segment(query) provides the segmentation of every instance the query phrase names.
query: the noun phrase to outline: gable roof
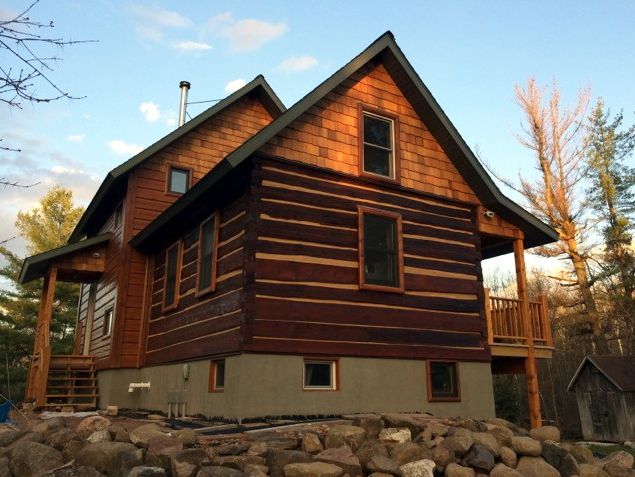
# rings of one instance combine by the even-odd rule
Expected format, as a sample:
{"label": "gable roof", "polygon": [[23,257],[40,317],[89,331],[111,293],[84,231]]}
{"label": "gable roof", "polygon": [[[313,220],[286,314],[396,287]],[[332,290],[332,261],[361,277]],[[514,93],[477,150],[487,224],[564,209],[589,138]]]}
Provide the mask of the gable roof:
{"label": "gable roof", "polygon": [[90,233],[101,212],[115,205],[113,196],[120,197],[117,192],[122,190],[126,185],[126,180],[129,172],[155,154],[242,98],[250,94],[256,94],[274,120],[287,109],[261,74],[250,82],[159,140],[133,157],[109,172],[104,180],[69,238],[69,243],[76,242],[86,233]]}
{"label": "gable roof", "polygon": [[254,154],[271,139],[289,125],[341,83],[369,62],[376,58],[381,61],[421,118],[425,118],[428,127],[462,175],[486,206],[523,230],[525,234],[525,244],[527,248],[556,241],[559,237],[552,229],[502,194],[434,98],[396,43],[393,35],[389,30],[357,56],[296,103],[277,119],[253,136],[230,154],[185,194],[132,239],[130,243],[136,247],[145,247],[156,234],[161,235],[172,229],[182,212],[202,200],[207,190],[219,183],[223,176]]}
{"label": "gable roof", "polygon": [[586,356],[576,371],[567,388],[568,391],[572,391],[574,386],[586,364],[592,365],[596,368],[614,385],[620,390],[624,392],[635,392],[635,356]]}
{"label": "gable roof", "polygon": [[43,276],[50,267],[52,262],[58,258],[71,253],[87,249],[96,245],[107,243],[111,237],[111,233],[105,233],[91,238],[63,246],[35,255],[26,258],[23,262],[21,271],[18,280],[21,285]]}

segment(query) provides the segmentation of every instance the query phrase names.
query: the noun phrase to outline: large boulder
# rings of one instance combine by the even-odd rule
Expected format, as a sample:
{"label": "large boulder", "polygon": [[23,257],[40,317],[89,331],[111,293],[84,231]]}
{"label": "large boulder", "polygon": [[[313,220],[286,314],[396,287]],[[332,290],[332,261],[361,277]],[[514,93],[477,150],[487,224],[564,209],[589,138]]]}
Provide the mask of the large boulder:
{"label": "large boulder", "polygon": [[393,447],[390,453],[390,457],[400,466],[410,462],[426,459],[432,459],[432,453],[426,446],[425,448],[412,442],[404,442],[406,443],[398,444]]}
{"label": "large boulder", "polygon": [[154,423],[150,423],[138,427],[131,431],[129,434],[130,441],[137,446],[147,448],[149,441],[152,437],[166,435],[167,433],[165,428]]}
{"label": "large boulder", "polygon": [[580,477],[612,477],[600,467],[595,465],[589,464],[579,464],[580,473]]}
{"label": "large boulder", "polygon": [[413,437],[423,430],[423,425],[408,415],[393,413],[388,414],[383,414],[382,419],[384,420],[386,428],[406,428],[410,430]]}
{"label": "large boulder", "polygon": [[444,444],[435,446],[432,450],[432,460],[435,462],[437,470],[442,471],[451,463],[455,462],[456,458],[455,457],[454,452],[447,448]]}
{"label": "large boulder", "polygon": [[532,438],[528,437],[518,436],[514,436],[512,439],[511,447],[518,455],[523,456],[538,457],[541,455],[542,447],[540,442]]}
{"label": "large boulder", "polygon": [[401,472],[399,469],[399,466],[394,460],[382,455],[377,455],[372,457],[367,466],[368,471],[374,473],[380,473],[387,474],[395,476],[400,476]]}
{"label": "large boulder", "polygon": [[130,443],[112,442],[103,442],[99,443],[89,443],[79,450],[75,456],[75,465],[91,466],[103,473],[108,473],[117,466],[117,460],[120,454],[129,453],[134,453],[138,451],[137,447]]}
{"label": "large boulder", "polygon": [[466,429],[461,428],[456,430],[451,436],[447,437],[443,442],[446,447],[454,452],[456,456],[460,458],[469,450],[473,443],[472,432]]}
{"label": "large boulder", "polygon": [[495,464],[495,459],[493,454],[482,444],[474,443],[464,457],[462,462],[464,466],[468,466],[487,471],[491,470]]}
{"label": "large boulder", "polygon": [[90,443],[104,442],[108,442],[113,441],[110,432],[106,429],[101,429],[103,430],[96,431],[89,435],[86,441]]}
{"label": "large boulder", "polygon": [[266,456],[266,461],[269,468],[271,477],[284,477],[284,467],[289,464],[296,463],[308,463],[313,461],[313,457],[306,452],[280,449],[268,449]]}
{"label": "large boulder", "polygon": [[57,450],[43,444],[32,441],[24,441],[17,444],[13,449],[10,461],[10,469],[14,476],[27,477],[38,477],[53,469],[62,465],[63,461],[62,454]]}
{"label": "large boulder", "polygon": [[412,439],[412,434],[410,430],[406,428],[387,428],[380,431],[379,436],[379,440],[386,443],[399,443],[410,442]]}
{"label": "large boulder", "polygon": [[510,447],[514,434],[510,428],[498,426],[493,426],[488,429],[487,433],[495,437],[495,438],[501,446],[505,446]]}
{"label": "large boulder", "polygon": [[517,464],[518,458],[515,452],[511,448],[504,446],[501,447],[500,458],[501,462],[508,467],[515,468]]}
{"label": "large boulder", "polygon": [[502,463],[498,463],[490,472],[490,477],[524,477],[518,471],[513,468],[509,467]]}
{"label": "large boulder", "polygon": [[435,465],[434,461],[426,459],[417,461],[405,464],[400,467],[402,477],[434,477],[433,470],[434,472]]}
{"label": "large boulder", "polygon": [[66,467],[56,470],[49,474],[46,474],[46,477],[106,477],[106,475],[98,471],[94,467],[82,466],[74,466],[72,467]]}
{"label": "large boulder", "polygon": [[542,427],[532,428],[529,434],[531,438],[541,441],[547,441],[560,442],[560,431],[557,427],[553,426],[540,426]]}
{"label": "large boulder", "polygon": [[69,441],[75,438],[79,439],[76,433],[72,429],[68,428],[61,428],[48,434],[46,438],[44,443],[60,451],[62,451],[66,445]]}
{"label": "large boulder", "polygon": [[101,416],[95,415],[97,416],[89,416],[84,418],[76,427],[75,431],[83,437],[87,437],[94,432],[106,429],[111,425],[111,421]]}
{"label": "large boulder", "polygon": [[303,435],[301,443],[301,450],[310,454],[316,454],[324,450],[323,446],[318,435],[310,432]]}
{"label": "large boulder", "polygon": [[495,436],[490,433],[474,432],[476,433],[472,433],[472,436],[474,443],[482,445],[495,457],[500,457],[500,445],[498,441]]}
{"label": "large boulder", "polygon": [[166,470],[160,467],[144,466],[137,466],[132,468],[129,473],[127,477],[166,477]]}
{"label": "large boulder", "polygon": [[11,472],[9,465],[9,461],[8,457],[0,457],[0,477],[12,477]]}
{"label": "large boulder", "polygon": [[579,464],[593,464],[595,460],[592,451],[588,447],[581,445],[574,445],[570,447],[570,452],[575,458]]}
{"label": "large boulder", "polygon": [[184,447],[192,447],[196,445],[196,433],[193,429],[187,428],[183,428],[172,433],[173,437],[177,438],[182,442]]}
{"label": "large boulder", "polygon": [[366,467],[369,461],[375,456],[382,456],[386,457],[389,455],[388,450],[386,445],[380,441],[376,439],[369,439],[364,441],[361,446],[357,449],[355,453],[363,467]]}
{"label": "large boulder", "polygon": [[345,473],[342,469],[335,465],[322,462],[313,462],[311,463],[301,463],[289,464],[284,467],[284,477],[340,477]]}
{"label": "large boulder", "polygon": [[633,467],[634,459],[633,455],[624,451],[618,451],[612,453],[597,463],[602,466],[603,470],[608,473],[612,477],[628,477],[631,475],[631,471]]}
{"label": "large boulder", "polygon": [[171,473],[172,477],[195,477],[200,469],[202,464],[210,462],[208,454],[202,449],[195,449],[187,449],[177,452],[171,456]]}
{"label": "large boulder", "polygon": [[524,477],[560,477],[560,473],[553,467],[539,457],[523,456],[519,460],[516,470]]}
{"label": "large boulder", "polygon": [[243,472],[233,469],[225,467],[219,466],[204,466],[196,475],[196,477],[245,477],[245,474]]}
{"label": "large boulder", "polygon": [[345,444],[355,450],[366,440],[367,434],[366,430],[360,427],[347,425],[335,425],[328,430],[325,439],[325,448],[336,448]]}
{"label": "large boulder", "polygon": [[554,442],[550,441],[546,441],[542,443],[542,456],[546,462],[558,470],[562,477],[571,477],[579,474],[579,467],[575,457]]}
{"label": "large boulder", "polygon": [[445,477],[475,477],[475,472],[473,468],[467,467],[462,466],[455,463],[451,463],[446,467],[445,472]]}
{"label": "large boulder", "polygon": [[135,467],[143,465],[143,460],[144,454],[142,449],[137,448],[137,449],[119,453],[116,457],[114,466],[111,471],[107,472],[110,477],[128,477],[129,472]]}
{"label": "large boulder", "polygon": [[331,448],[327,449],[315,456],[315,460],[317,461],[335,465],[344,470],[345,473],[352,477],[363,476],[362,468],[358,457],[353,453],[351,448],[347,445],[344,445],[338,448]]}
{"label": "large boulder", "polygon": [[0,447],[6,447],[16,441],[23,436],[27,434],[27,431],[15,430],[6,430],[0,433]]}
{"label": "large boulder", "polygon": [[384,421],[380,417],[376,415],[370,414],[362,414],[354,417],[352,424],[355,426],[363,428],[367,431],[367,438],[378,438],[379,434],[385,427]]}

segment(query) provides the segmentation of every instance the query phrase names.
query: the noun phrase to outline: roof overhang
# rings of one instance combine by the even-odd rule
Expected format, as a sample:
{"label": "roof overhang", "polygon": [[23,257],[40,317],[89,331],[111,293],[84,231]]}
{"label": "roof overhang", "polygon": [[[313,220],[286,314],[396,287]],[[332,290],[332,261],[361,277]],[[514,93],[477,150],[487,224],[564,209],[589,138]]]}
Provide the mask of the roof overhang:
{"label": "roof overhang", "polygon": [[24,284],[46,275],[53,265],[58,267],[58,281],[83,282],[91,281],[99,277],[104,270],[106,245],[110,238],[110,233],[100,235],[51,250],[25,259],[19,277],[19,283]]}

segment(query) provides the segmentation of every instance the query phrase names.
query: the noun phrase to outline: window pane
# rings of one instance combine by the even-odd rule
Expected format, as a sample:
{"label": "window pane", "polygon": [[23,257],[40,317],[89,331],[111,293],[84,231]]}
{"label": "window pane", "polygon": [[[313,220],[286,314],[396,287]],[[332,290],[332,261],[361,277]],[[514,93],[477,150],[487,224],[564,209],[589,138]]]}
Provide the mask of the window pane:
{"label": "window pane", "polygon": [[105,312],[103,320],[104,320],[103,327],[103,336],[106,336],[110,334],[111,330],[114,311],[111,307],[110,309],[109,309]]}
{"label": "window pane", "polygon": [[364,247],[365,283],[372,284],[395,286],[399,285],[398,275],[397,252],[397,233],[396,220],[391,218],[369,214],[364,214],[363,218],[364,234]]}
{"label": "window pane", "polygon": [[202,225],[201,235],[200,254],[201,265],[200,263],[199,290],[204,290],[210,287],[212,283],[213,262],[214,242],[214,232],[215,222],[213,219],[206,222]]}
{"label": "window pane", "polygon": [[172,246],[167,252],[166,275],[166,280],[164,302],[165,306],[171,305],[175,302],[176,282],[177,263],[178,253],[178,246]]}
{"label": "window pane", "polygon": [[225,360],[219,360],[215,362],[215,388],[220,389],[224,388],[225,365]]}
{"label": "window pane", "polygon": [[333,362],[305,362],[305,372],[304,387],[326,387],[331,388],[333,387],[332,378],[332,370]]}
{"label": "window pane", "polygon": [[375,174],[391,177],[393,176],[392,169],[392,153],[391,151],[375,147],[371,145],[365,144],[364,147],[364,171]]}
{"label": "window pane", "polygon": [[169,188],[170,192],[182,193],[186,192],[188,188],[189,176],[189,171],[177,169],[170,169],[170,183]]}
{"label": "window pane", "polygon": [[390,149],[392,148],[391,133],[392,126],[391,121],[382,119],[372,116],[364,115],[364,142]]}
{"label": "window pane", "polygon": [[456,367],[455,363],[430,363],[430,379],[432,394],[433,397],[458,397],[456,382]]}

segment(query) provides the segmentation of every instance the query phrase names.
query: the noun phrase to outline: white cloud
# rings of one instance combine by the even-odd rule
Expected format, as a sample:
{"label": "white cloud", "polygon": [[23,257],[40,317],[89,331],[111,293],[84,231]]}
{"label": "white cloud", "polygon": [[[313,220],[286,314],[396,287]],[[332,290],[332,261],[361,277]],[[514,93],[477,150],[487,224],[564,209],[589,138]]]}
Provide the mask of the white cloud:
{"label": "white cloud", "polygon": [[73,142],[78,143],[83,142],[83,140],[85,136],[84,134],[79,134],[75,135],[68,135],[66,139],[69,142]]}
{"label": "white cloud", "polygon": [[137,154],[143,150],[141,146],[134,144],[129,144],[122,140],[113,140],[107,143],[107,144],[116,154],[121,155],[133,156]]}
{"label": "white cloud", "polygon": [[83,113],[85,114],[82,114],[82,117],[85,119],[90,119],[92,117],[91,114],[87,113]]}
{"label": "white cloud", "polygon": [[236,91],[246,85],[247,83],[244,79],[240,78],[228,82],[224,89],[226,93],[230,94]]}
{"label": "white cloud", "polygon": [[134,18],[135,28],[138,34],[147,39],[160,43],[165,35],[165,30],[171,28],[189,28],[192,24],[191,20],[177,12],[157,7],[137,4],[129,6],[128,9]]}
{"label": "white cloud", "polygon": [[161,114],[160,110],[159,105],[151,101],[141,103],[139,110],[143,114],[146,121],[151,122],[155,122],[161,119]]}
{"label": "white cloud", "polygon": [[283,22],[273,23],[255,19],[249,19],[235,20],[231,12],[225,12],[211,18],[208,23],[208,27],[213,31],[216,36],[223,37],[229,39],[231,50],[239,52],[244,51],[256,50],[266,43],[274,39],[283,35],[288,29],[287,25]]}
{"label": "white cloud", "polygon": [[307,70],[312,68],[318,65],[318,60],[314,57],[306,55],[302,56],[294,56],[284,59],[276,68],[276,69],[287,72],[294,72]]}
{"label": "white cloud", "polygon": [[165,120],[166,125],[171,127],[176,126],[177,122],[177,114],[174,110],[170,109],[169,109],[162,115]]}
{"label": "white cloud", "polygon": [[181,51],[204,51],[212,49],[212,47],[209,43],[191,41],[187,40],[188,41],[175,41],[170,44],[171,48]]}

